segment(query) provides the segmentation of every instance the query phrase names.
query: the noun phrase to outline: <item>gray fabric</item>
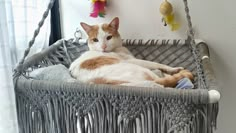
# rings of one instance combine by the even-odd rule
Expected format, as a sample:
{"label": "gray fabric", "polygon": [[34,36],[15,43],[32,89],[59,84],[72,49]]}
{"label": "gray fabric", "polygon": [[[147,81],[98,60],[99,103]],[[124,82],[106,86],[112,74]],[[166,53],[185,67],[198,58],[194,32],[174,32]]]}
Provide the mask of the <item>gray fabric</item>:
{"label": "gray fabric", "polygon": [[69,70],[63,65],[61,64],[57,64],[59,65],[54,65],[42,68],[37,69],[29,73],[29,77],[33,78],[34,79],[41,80],[58,81],[66,81],[64,82],[68,81],[72,82],[76,80],[75,79],[71,77]]}

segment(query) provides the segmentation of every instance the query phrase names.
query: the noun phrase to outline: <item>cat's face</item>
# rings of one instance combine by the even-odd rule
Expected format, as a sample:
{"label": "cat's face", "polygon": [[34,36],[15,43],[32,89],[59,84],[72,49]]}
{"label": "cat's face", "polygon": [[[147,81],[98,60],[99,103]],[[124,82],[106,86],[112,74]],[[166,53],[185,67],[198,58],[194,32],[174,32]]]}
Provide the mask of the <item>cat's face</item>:
{"label": "cat's face", "polygon": [[93,25],[89,25],[85,23],[82,22],[81,25],[86,32],[89,38],[88,39],[88,46],[90,50],[105,52],[110,52],[114,50],[114,49],[122,46],[122,41],[118,31],[119,25],[119,19],[116,17],[108,24]]}

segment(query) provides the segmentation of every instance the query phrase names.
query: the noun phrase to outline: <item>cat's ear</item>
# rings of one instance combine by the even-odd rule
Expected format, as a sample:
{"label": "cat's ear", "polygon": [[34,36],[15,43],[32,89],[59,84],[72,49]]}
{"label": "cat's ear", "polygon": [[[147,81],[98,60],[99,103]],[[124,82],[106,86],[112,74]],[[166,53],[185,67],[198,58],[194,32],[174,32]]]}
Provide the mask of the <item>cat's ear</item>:
{"label": "cat's ear", "polygon": [[120,18],[116,17],[110,22],[109,26],[110,26],[116,30],[118,30],[119,26],[119,19]]}
{"label": "cat's ear", "polygon": [[92,28],[93,27],[85,23],[81,22],[80,24],[84,30],[88,33],[89,33],[89,32]]}

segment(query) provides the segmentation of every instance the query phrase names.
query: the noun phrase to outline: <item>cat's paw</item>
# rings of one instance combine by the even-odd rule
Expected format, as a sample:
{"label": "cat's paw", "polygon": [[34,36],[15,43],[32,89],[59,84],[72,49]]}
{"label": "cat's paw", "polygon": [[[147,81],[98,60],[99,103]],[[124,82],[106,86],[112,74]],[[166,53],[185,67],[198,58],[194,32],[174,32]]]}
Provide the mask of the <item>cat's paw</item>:
{"label": "cat's paw", "polygon": [[182,71],[178,72],[186,78],[189,78],[190,80],[194,80],[194,75],[192,74],[193,73],[188,70],[180,70]]}
{"label": "cat's paw", "polygon": [[167,72],[170,74],[174,74],[178,73],[183,70],[185,69],[182,67],[173,67],[175,68],[170,68]]}

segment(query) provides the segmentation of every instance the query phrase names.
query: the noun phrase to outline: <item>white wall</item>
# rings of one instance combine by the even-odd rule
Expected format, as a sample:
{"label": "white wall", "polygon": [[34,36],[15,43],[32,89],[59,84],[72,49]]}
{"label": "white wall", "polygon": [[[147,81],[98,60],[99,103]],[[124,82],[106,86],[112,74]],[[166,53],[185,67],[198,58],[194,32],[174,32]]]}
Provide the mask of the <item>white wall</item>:
{"label": "white wall", "polygon": [[[217,133],[235,133],[236,127],[235,121],[236,119],[236,84],[233,82],[236,82],[236,58],[235,54],[236,46],[236,15],[234,8],[236,4],[236,0],[229,0],[225,1],[221,0],[189,0],[190,10],[193,21],[193,24],[197,37],[206,41],[210,48],[212,61],[219,83],[222,88],[222,98],[220,104],[220,112],[218,120],[218,128]],[[172,32],[161,23],[161,17],[159,13],[159,5],[164,0],[108,0],[111,1],[105,19],[101,18],[94,19],[89,17],[90,9],[90,1],[86,0],[63,0],[61,3],[62,22],[64,38],[72,38],[76,27],[80,27],[79,23],[82,21],[92,24],[100,22],[109,22],[112,18],[116,16],[120,17],[121,24],[120,27],[120,31],[123,38],[141,38],[145,39],[154,38],[184,38],[186,31],[186,23],[182,0],[171,0],[177,14],[177,18],[182,25],[182,28],[176,32]]]}

